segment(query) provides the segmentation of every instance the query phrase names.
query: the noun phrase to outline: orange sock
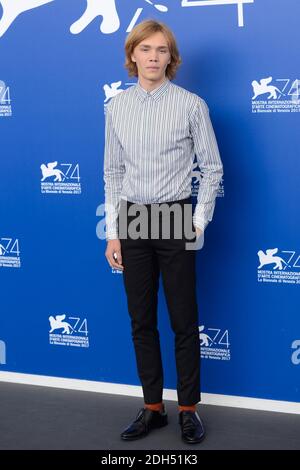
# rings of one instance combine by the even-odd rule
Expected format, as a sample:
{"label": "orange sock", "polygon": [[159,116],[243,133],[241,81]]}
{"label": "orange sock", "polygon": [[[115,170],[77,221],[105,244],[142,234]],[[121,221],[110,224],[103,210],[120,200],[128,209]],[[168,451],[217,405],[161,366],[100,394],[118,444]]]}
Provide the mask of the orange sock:
{"label": "orange sock", "polygon": [[184,406],[178,405],[179,412],[184,411],[194,411],[195,413],[196,409],[196,405],[186,406]]}
{"label": "orange sock", "polygon": [[161,402],[153,404],[146,404],[145,402],[144,407],[149,409],[153,411],[161,411],[163,408],[163,403]]}

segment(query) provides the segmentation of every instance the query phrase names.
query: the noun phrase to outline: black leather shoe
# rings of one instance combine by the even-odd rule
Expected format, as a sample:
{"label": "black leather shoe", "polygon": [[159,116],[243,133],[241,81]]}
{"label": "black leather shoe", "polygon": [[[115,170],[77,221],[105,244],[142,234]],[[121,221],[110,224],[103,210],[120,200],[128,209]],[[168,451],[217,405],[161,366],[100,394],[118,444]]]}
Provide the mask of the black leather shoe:
{"label": "black leather shoe", "polygon": [[167,413],[163,404],[163,411],[153,411],[147,408],[141,408],[138,413],[135,420],[128,426],[125,429],[121,434],[121,438],[124,440],[133,440],[138,439],[147,435],[149,431],[155,428],[159,428],[164,426],[168,424],[168,420]]}
{"label": "black leather shoe", "polygon": [[179,412],[179,422],[181,429],[181,436],[183,441],[187,443],[198,443],[202,441],[205,436],[205,432],[203,424],[198,413],[188,410]]}

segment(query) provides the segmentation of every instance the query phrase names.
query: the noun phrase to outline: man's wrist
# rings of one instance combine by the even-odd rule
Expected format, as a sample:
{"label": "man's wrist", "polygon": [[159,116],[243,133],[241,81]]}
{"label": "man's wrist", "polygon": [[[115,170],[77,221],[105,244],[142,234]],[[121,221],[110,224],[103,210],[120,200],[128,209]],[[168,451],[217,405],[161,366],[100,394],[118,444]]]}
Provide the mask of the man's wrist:
{"label": "man's wrist", "polygon": [[198,229],[203,233],[205,229],[205,223],[202,221],[198,221],[200,220],[193,219],[193,224],[196,230],[197,229]]}
{"label": "man's wrist", "polygon": [[116,232],[110,232],[106,234],[106,239],[107,241],[112,240],[120,239],[119,238],[118,233]]}

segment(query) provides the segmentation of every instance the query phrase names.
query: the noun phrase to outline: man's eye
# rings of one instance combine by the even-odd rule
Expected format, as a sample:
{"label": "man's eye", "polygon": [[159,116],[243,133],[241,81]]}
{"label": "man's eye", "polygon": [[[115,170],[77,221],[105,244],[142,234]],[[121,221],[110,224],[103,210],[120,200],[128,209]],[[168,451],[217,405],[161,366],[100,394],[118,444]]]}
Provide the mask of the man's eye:
{"label": "man's eye", "polygon": [[[165,53],[168,51],[164,50],[159,51]],[[146,48],[140,50],[144,51],[148,51],[148,49],[144,49]]]}

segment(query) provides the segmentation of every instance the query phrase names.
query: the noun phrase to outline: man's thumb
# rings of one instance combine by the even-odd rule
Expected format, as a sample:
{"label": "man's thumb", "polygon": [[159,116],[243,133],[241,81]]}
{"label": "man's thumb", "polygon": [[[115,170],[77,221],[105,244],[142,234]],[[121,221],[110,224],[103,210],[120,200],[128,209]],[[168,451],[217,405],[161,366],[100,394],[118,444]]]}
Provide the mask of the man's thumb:
{"label": "man's thumb", "polygon": [[118,251],[117,254],[117,262],[120,264],[122,264],[122,257],[120,251]]}

